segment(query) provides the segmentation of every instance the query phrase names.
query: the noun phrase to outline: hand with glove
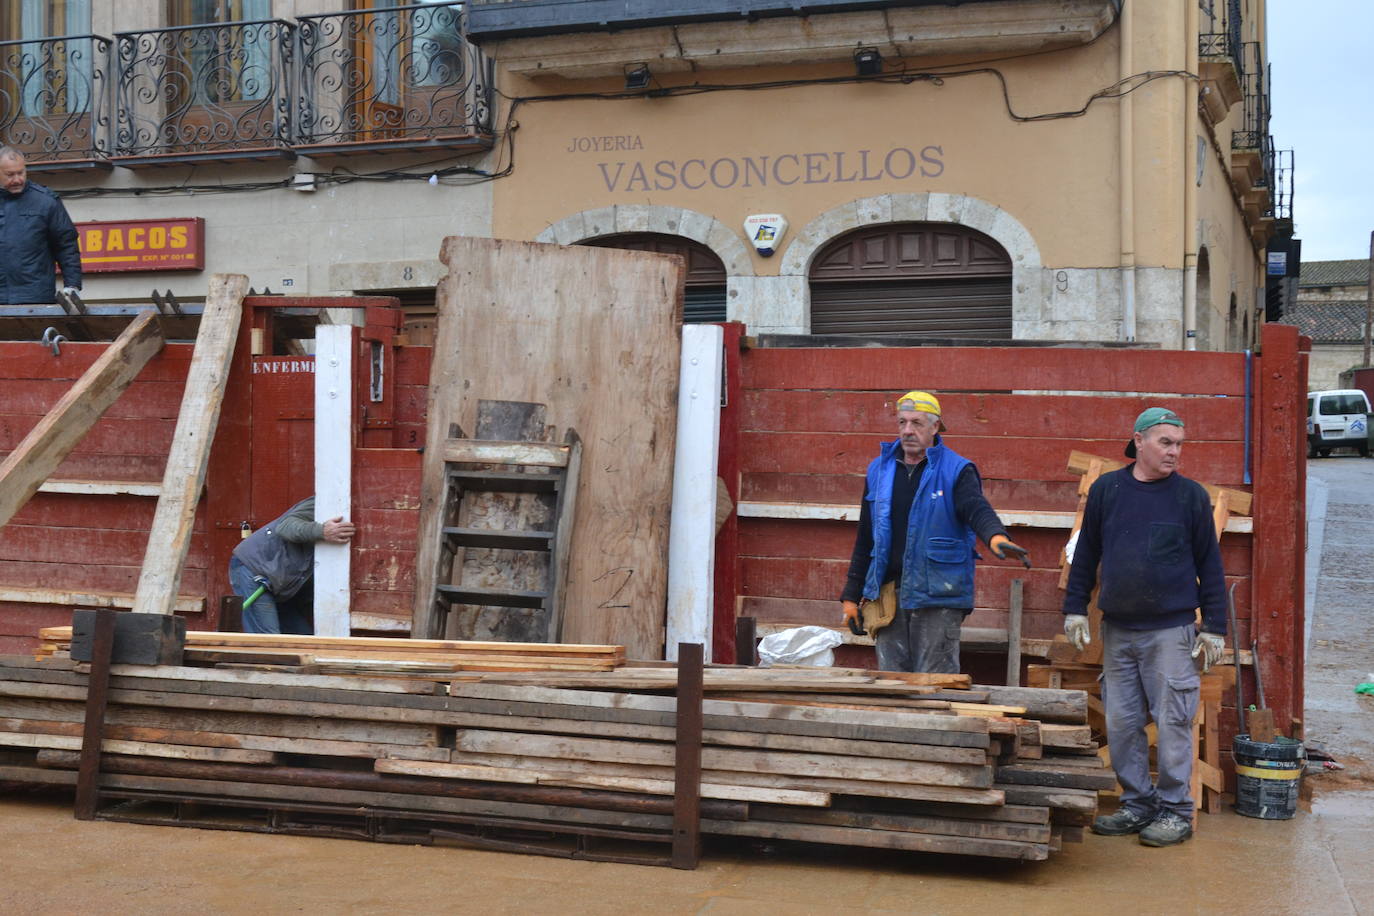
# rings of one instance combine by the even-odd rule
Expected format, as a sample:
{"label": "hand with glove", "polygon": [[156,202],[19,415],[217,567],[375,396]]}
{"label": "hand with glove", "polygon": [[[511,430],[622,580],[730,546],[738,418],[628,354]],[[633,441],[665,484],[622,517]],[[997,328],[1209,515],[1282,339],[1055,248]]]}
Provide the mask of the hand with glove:
{"label": "hand with glove", "polygon": [[999,559],[1008,559],[1014,556],[1020,559],[1026,569],[1031,569],[1031,564],[1029,560],[1028,551],[1013,542],[1004,535],[999,534],[993,536],[989,542],[989,547]]}
{"label": "hand with glove", "polygon": [[64,295],[69,296],[80,293],[80,287],[68,286],[64,286],[61,291]]}
{"label": "hand with glove", "polygon": [[1219,663],[1224,653],[1225,643],[1223,635],[1199,631],[1190,655],[1194,658],[1202,657],[1202,673],[1207,673],[1210,667]]}
{"label": "hand with glove", "polygon": [[855,635],[861,636],[866,634],[860,615],[860,609],[858,604],[852,601],[842,601],[843,615],[843,619],[847,624],[851,632]]}
{"label": "hand with glove", "polygon": [[1071,645],[1078,651],[1083,651],[1086,645],[1091,643],[1089,620],[1086,615],[1076,614],[1067,614],[1065,618],[1064,631]]}

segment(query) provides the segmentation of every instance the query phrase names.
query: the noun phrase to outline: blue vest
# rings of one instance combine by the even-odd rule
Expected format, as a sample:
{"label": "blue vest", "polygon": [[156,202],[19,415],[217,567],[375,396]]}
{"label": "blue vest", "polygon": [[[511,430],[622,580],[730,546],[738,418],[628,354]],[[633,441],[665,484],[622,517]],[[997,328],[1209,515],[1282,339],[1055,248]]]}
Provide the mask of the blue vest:
{"label": "blue vest", "polygon": [[[900,609],[935,607],[972,609],[976,534],[959,520],[955,511],[954,488],[958,475],[971,462],[944,446],[940,437],[926,453],[927,466],[916,492],[905,529],[904,570],[898,593]],[[886,571],[891,545],[891,497],[893,476],[902,458],[900,439],[883,445],[879,456],[870,463],[867,472],[867,494],[872,503],[873,548],[864,589],[865,600],[876,600]]]}

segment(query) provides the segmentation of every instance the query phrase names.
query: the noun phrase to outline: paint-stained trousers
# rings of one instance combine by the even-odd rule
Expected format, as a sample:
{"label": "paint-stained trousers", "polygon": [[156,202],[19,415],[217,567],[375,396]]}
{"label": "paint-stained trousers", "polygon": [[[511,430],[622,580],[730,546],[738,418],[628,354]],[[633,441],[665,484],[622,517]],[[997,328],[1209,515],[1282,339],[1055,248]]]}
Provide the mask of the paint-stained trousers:
{"label": "paint-stained trousers", "polygon": [[[1102,621],[1103,652],[1102,692],[1112,764],[1123,791],[1120,803],[1139,815],[1152,815],[1165,808],[1192,822],[1195,805],[1190,793],[1194,755],[1193,722],[1199,699],[1200,679],[1191,654],[1197,631],[1192,624],[1160,630],[1131,630]],[[1151,782],[1148,738],[1145,730],[1148,719],[1157,723],[1157,785]]]}
{"label": "paint-stained trousers", "polygon": [[960,666],[959,656],[961,628],[966,612],[960,609],[936,608],[926,608],[915,610],[899,609],[892,623],[878,630],[874,638],[878,663],[881,670],[911,672],[946,673],[958,673]]}

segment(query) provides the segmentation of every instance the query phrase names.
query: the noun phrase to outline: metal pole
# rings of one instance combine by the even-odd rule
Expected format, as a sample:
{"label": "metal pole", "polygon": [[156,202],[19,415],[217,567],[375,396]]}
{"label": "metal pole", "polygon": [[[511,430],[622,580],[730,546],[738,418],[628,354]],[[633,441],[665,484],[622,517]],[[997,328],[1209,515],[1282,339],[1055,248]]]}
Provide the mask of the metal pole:
{"label": "metal pole", "polygon": [[1370,274],[1367,280],[1367,307],[1363,346],[1363,358],[1362,365],[1366,367],[1371,366],[1371,325],[1374,325],[1374,231],[1371,230],[1369,264]]}

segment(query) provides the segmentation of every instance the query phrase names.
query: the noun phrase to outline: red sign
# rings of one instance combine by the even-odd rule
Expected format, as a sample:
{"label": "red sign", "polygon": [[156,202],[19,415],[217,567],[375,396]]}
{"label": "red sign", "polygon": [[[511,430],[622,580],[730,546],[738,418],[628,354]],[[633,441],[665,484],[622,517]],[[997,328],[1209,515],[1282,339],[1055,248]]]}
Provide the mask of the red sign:
{"label": "red sign", "polygon": [[75,224],[78,230],[83,272],[89,273],[135,271],[204,270],[204,218],[177,218],[172,219],[87,222]]}

